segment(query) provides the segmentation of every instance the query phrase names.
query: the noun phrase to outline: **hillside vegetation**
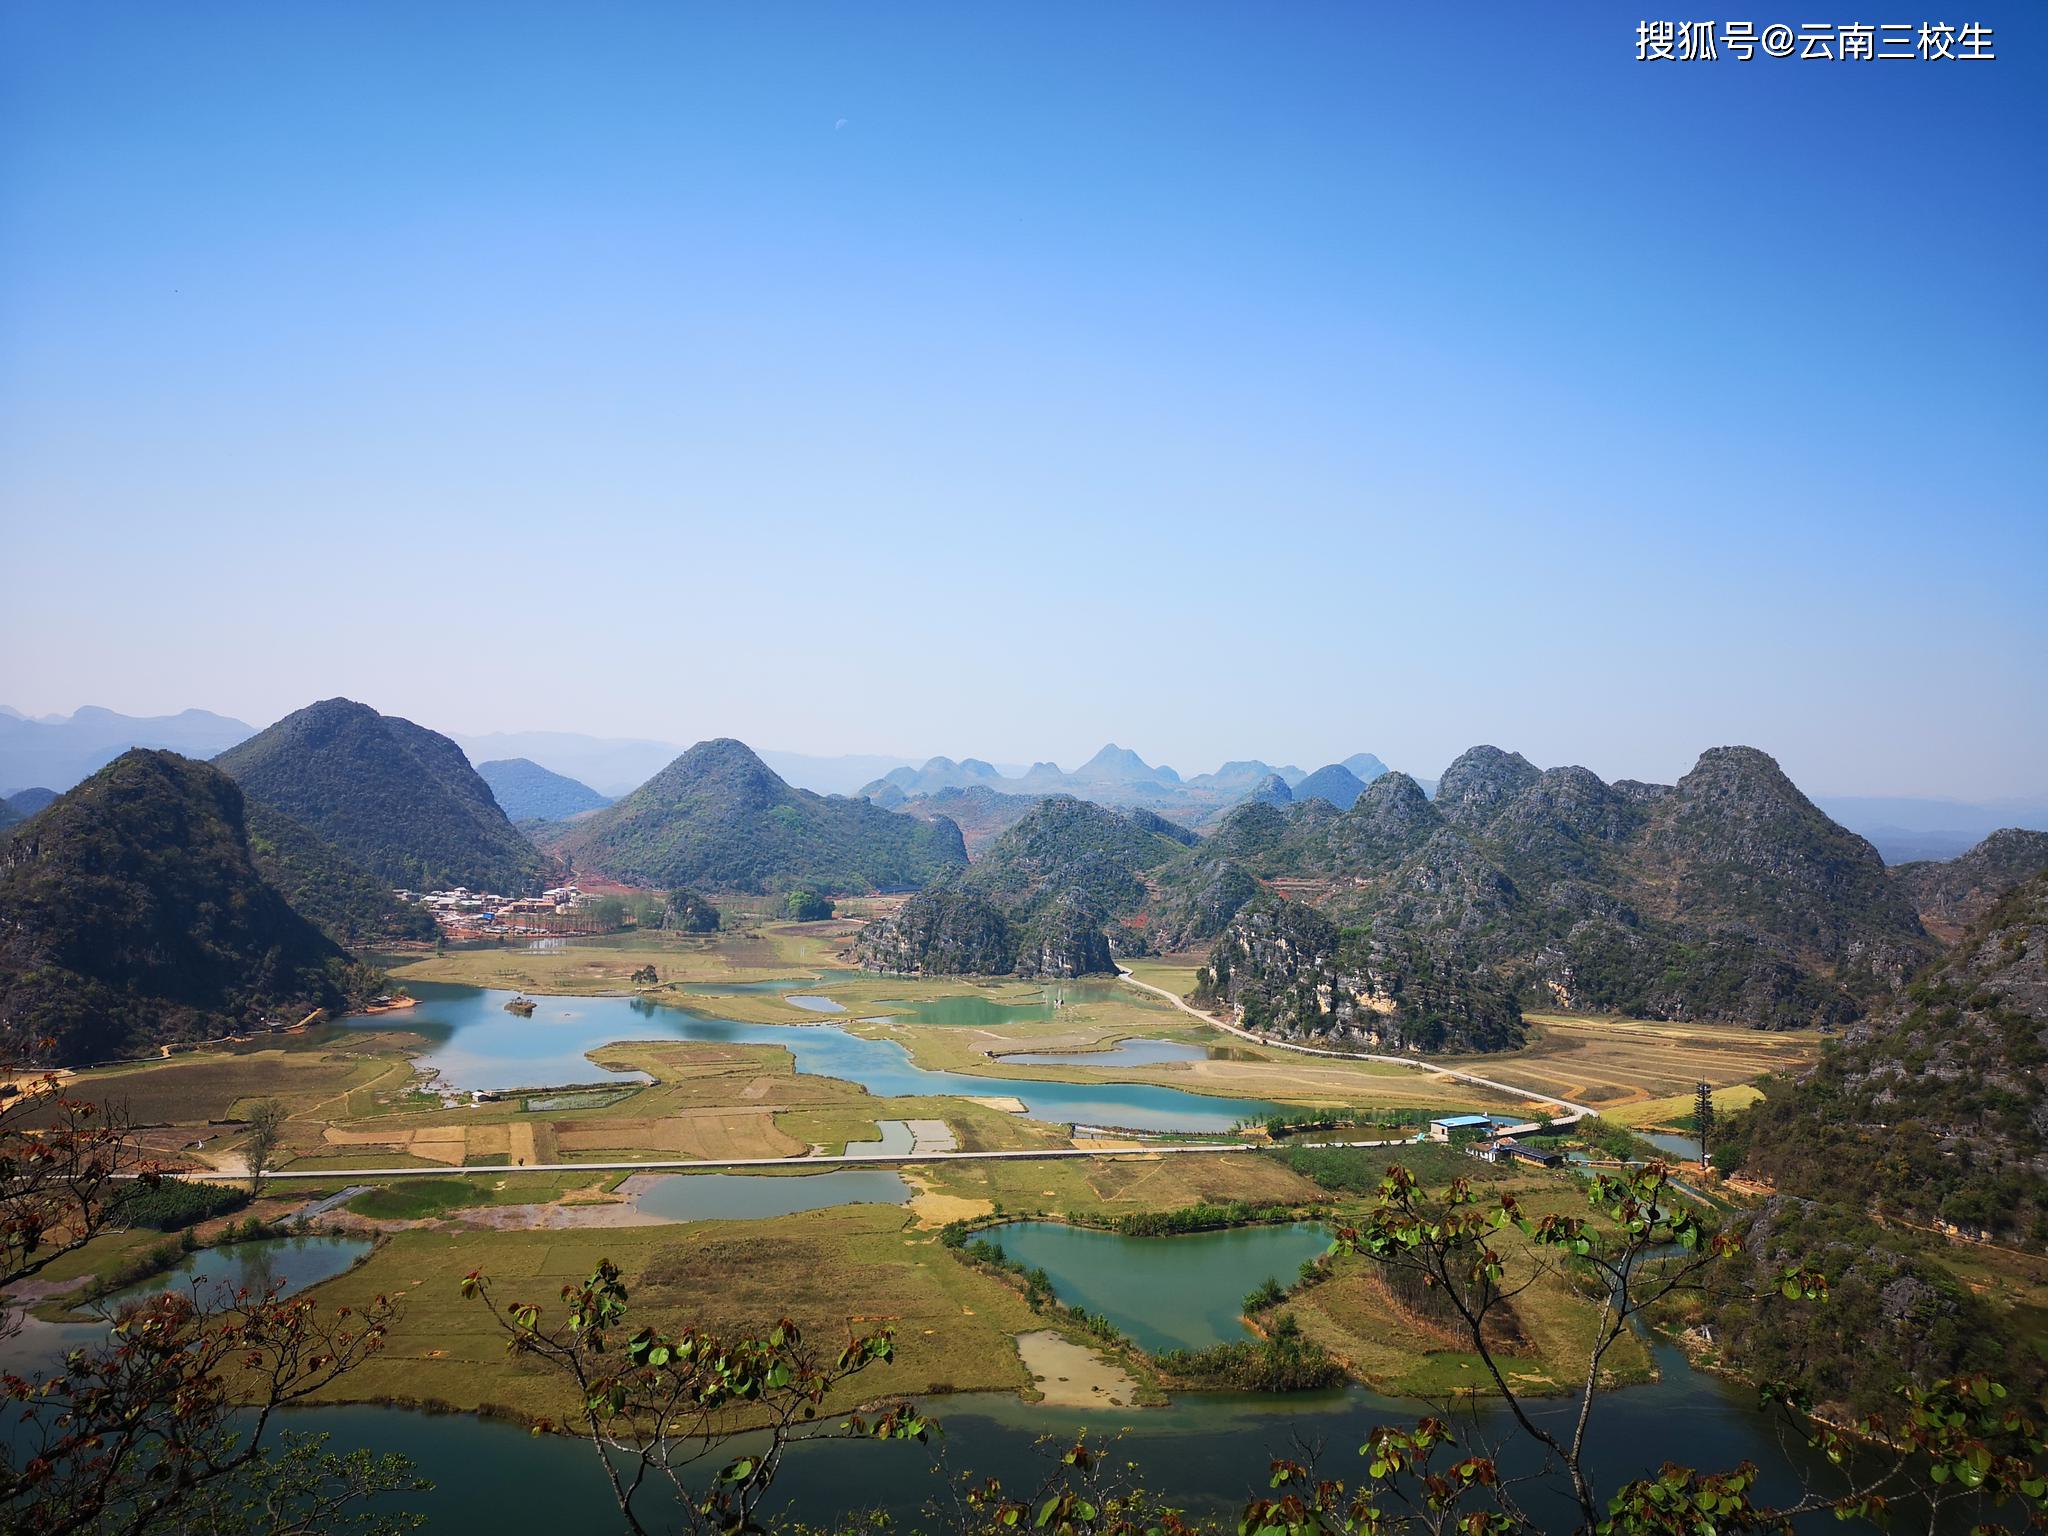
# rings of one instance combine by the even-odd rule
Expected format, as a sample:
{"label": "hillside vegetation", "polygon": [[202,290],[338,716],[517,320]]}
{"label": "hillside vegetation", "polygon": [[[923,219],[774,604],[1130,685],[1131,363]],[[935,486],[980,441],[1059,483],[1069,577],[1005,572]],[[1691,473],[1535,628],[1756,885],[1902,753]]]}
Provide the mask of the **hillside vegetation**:
{"label": "hillside vegetation", "polygon": [[214,760],[252,799],[287,814],[389,886],[419,888],[466,887],[517,894],[540,888],[549,873],[546,859],[514,828],[460,749],[448,737],[338,697],[295,712]]}
{"label": "hillside vegetation", "polygon": [[1352,958],[1378,957],[1370,971],[1438,976],[1445,1026],[1483,1039],[1506,999],[1518,1005],[1779,1027],[1848,1023],[1891,994],[1936,947],[1871,847],[1818,812],[1765,754],[1746,748],[1713,749],[1676,786],[1604,782],[1582,767],[1539,770],[1519,755],[1479,746],[1450,765],[1433,802],[1404,774],[1377,777],[1345,812],[1325,803],[1241,806],[1159,883],[1151,931],[1161,946],[1211,943],[1218,994],[1286,1016],[1274,988],[1296,988],[1303,978],[1281,965],[1245,966],[1260,937],[1237,914],[1254,891],[1273,882],[1358,938]]}
{"label": "hillside vegetation", "polygon": [[386,883],[366,871],[282,811],[244,797],[245,823],[249,847],[259,873],[292,907],[345,949],[385,941],[433,941],[439,929],[427,909],[397,900]]}
{"label": "hillside vegetation", "polygon": [[159,1042],[213,1036],[272,1017],[293,1021],[315,1007],[339,1007],[370,978],[349,965],[347,956],[262,878],[247,839],[242,792],[224,773],[168,752],[133,749],[52,804],[0,843],[0,1048],[15,1059],[77,1063],[134,1053]]}
{"label": "hillside vegetation", "polygon": [[1943,960],[1916,979],[1896,1004],[1857,1025],[1802,1080],[1766,1083],[1766,1097],[1731,1126],[1727,1161],[1791,1194],[1829,1199],[2042,1246],[2048,1243],[2048,1100],[2039,1077],[2048,1055],[2048,873],[2039,874],[2003,899]]}
{"label": "hillside vegetation", "polygon": [[757,893],[778,892],[802,885],[832,895],[921,887],[968,862],[958,826],[940,816],[928,822],[886,811],[865,800],[822,796],[790,786],[738,740],[720,739],[695,745],[635,792],[554,834],[548,846],[580,871],[595,872],[627,883]]}
{"label": "hillside vegetation", "polygon": [[854,950],[861,963],[877,969],[924,974],[1018,974],[1028,976],[1072,976],[1115,971],[1108,925],[1115,924],[1120,937],[1133,942],[1137,933],[1122,922],[1137,915],[1149,896],[1144,875],[1186,854],[1188,834],[1145,809],[1124,813],[1065,795],[1042,799],[987,847],[978,864],[907,902],[901,912],[864,930]]}

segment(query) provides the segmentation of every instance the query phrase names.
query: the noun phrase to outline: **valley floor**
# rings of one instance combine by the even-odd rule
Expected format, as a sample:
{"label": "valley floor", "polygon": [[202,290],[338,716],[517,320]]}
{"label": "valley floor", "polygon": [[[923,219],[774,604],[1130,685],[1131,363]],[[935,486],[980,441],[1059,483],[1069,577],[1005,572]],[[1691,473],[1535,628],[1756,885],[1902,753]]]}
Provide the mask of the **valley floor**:
{"label": "valley floor", "polygon": [[[73,1089],[123,1106],[152,1152],[199,1175],[240,1171],[240,1120],[260,1098],[287,1106],[286,1171],[262,1207],[280,1216],[353,1187],[347,1169],[417,1167],[425,1176],[354,1194],[317,1219],[378,1238],[369,1258],[318,1289],[322,1301],[356,1304],[380,1293],[405,1298],[386,1352],[342,1385],[346,1398],[547,1415],[559,1410],[554,1381],[506,1354],[492,1319],[457,1294],[459,1277],[481,1267],[510,1295],[545,1303],[608,1256],[625,1270],[636,1302],[659,1319],[745,1326],[784,1314],[833,1336],[855,1322],[888,1322],[900,1342],[887,1390],[919,1394],[987,1390],[1036,1394],[1038,1378],[1084,1394],[1126,1375],[1142,1397],[1160,1392],[1144,1356],[1106,1348],[1059,1310],[1034,1312],[1018,1287],[941,1243],[945,1223],[1031,1215],[1088,1223],[1229,1200],[1343,1218],[1395,1155],[1435,1177],[1506,1179],[1532,1209],[1583,1203],[1569,1174],[1496,1170],[1435,1145],[1325,1154],[1162,1155],[1136,1136],[1031,1119],[1003,1094],[877,1094],[833,1076],[802,1072],[785,1045],[692,1038],[623,1039],[592,1048],[580,1087],[476,1098],[425,1079],[415,1063],[448,1035],[431,1004],[352,1025],[85,1074]],[[1346,1139],[1407,1138],[1431,1115],[1478,1110],[1521,1116],[1544,1106],[1415,1066],[1317,1058],[1228,1036],[1172,1001],[1193,985],[1187,957],[1137,961],[1133,978],[1172,993],[1164,999],[1123,983],[919,982],[861,974],[837,959],[848,924],[770,924],[704,939],[651,936],[391,957],[398,984],[450,983],[551,997],[636,998],[637,1016],[840,1028],[858,1040],[895,1042],[916,1072],[969,1074],[1016,1084],[1125,1084],[1347,1119]],[[1454,1065],[1653,1125],[1690,1106],[1684,1095],[1701,1077],[1728,1089],[1812,1058],[1814,1038],[1545,1015],[1524,1050]],[[905,1168],[899,1203],[847,1203],[749,1219],[669,1220],[650,1208],[648,1189],[671,1176],[577,1167],[581,1164],[832,1156],[863,1147],[900,1154],[946,1143],[963,1151],[1067,1150],[1071,1161],[924,1161]],[[1357,1379],[1405,1396],[1471,1388],[1473,1362],[1443,1330],[1405,1312],[1361,1263],[1345,1262],[1285,1304]],[[1537,1390],[1563,1384],[1593,1315],[1562,1283],[1541,1286],[1521,1308],[1516,1379]],[[96,1243],[52,1278],[107,1272],[150,1239],[133,1234]],[[1615,1358],[1614,1380],[1641,1379],[1650,1363],[1639,1349]],[[1126,1060],[1133,1040],[1165,1059]],[[545,1173],[466,1170],[558,1164]],[[1101,1358],[1075,1389],[1074,1363]],[[1331,1184],[1328,1157],[1351,1159]]]}

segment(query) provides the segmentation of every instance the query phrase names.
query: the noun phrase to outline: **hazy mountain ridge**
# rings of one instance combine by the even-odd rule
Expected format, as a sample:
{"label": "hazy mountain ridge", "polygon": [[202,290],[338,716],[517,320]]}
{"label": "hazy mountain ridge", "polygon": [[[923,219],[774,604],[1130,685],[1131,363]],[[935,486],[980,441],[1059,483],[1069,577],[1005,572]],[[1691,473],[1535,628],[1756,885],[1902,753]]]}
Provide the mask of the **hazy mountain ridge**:
{"label": "hazy mountain ridge", "polygon": [[563,821],[610,804],[612,800],[575,779],[552,771],[528,759],[518,758],[477,763],[476,770],[507,817],[513,821]]}
{"label": "hazy mountain ridge", "polygon": [[919,887],[967,863],[959,827],[941,816],[927,822],[886,811],[862,799],[823,796],[788,785],[742,742],[720,739],[696,744],[632,794],[550,834],[549,848],[570,860],[575,868],[635,884],[765,893],[807,883],[831,894]]}
{"label": "hazy mountain ridge", "polygon": [[995,839],[1020,820],[1039,802],[1035,797],[1000,792],[979,784],[965,788],[953,787],[907,799],[897,794],[871,797],[873,804],[924,820],[949,819],[960,829],[969,858],[974,859]]}
{"label": "hazy mountain ridge", "polygon": [[0,711],[0,793],[11,797],[17,789],[42,785],[61,793],[135,746],[166,750],[206,760],[250,736],[255,728],[239,720],[193,708],[168,716],[136,717],[95,706],[83,706],[69,715],[30,719],[13,710]]}
{"label": "hazy mountain ridge", "polygon": [[215,760],[251,797],[284,813],[378,878],[395,887],[434,888],[459,885],[514,894],[539,889],[551,872],[547,861],[514,827],[454,741],[404,719],[383,715],[365,705],[337,697],[301,709]]}
{"label": "hazy mountain ridge", "polygon": [[1189,827],[1203,826],[1254,794],[1271,798],[1274,783],[1289,791],[1309,781],[1308,795],[1348,805],[1363,784],[1388,771],[1376,756],[1361,752],[1310,775],[1291,765],[1278,768],[1256,759],[1228,761],[1216,771],[1184,778],[1169,766],[1151,764],[1131,750],[1111,742],[1072,772],[1044,760],[1013,776],[983,760],[934,757],[918,767],[900,767],[862,787],[859,794],[891,809],[950,791],[982,791],[1007,796],[1038,797],[1066,795],[1118,809],[1146,808]]}
{"label": "hazy mountain ridge", "polygon": [[214,1036],[274,1017],[293,1021],[315,1007],[342,1007],[362,978],[342,951],[263,878],[248,843],[243,793],[224,772],[171,753],[136,748],[57,800],[0,844],[0,1047],[15,1059],[77,1063],[136,1052],[161,1042]]}

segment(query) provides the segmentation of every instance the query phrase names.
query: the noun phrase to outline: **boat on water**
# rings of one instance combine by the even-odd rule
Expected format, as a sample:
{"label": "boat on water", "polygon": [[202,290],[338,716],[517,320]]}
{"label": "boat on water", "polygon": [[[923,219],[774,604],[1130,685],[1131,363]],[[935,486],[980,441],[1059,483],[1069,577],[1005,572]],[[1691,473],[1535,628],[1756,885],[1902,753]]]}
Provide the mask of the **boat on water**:
{"label": "boat on water", "polygon": [[534,1000],[528,998],[523,995],[516,995],[503,1006],[508,1011],[524,1017],[531,1016],[534,1012],[537,1006]]}

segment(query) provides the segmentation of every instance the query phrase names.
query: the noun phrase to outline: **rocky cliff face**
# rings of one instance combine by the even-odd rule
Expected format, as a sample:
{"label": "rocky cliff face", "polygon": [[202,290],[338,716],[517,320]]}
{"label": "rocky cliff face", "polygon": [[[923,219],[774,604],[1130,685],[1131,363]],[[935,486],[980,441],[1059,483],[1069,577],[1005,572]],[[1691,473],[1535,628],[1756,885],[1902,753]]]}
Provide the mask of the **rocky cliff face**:
{"label": "rocky cliff face", "polygon": [[1520,1013],[1508,988],[1497,979],[1466,971],[1438,954],[1375,941],[1371,935],[1344,931],[1303,903],[1261,897],[1237,914],[1213,949],[1198,982],[1198,1001],[1233,1006],[1245,1028],[1298,1040],[1383,1053],[1406,1051],[1486,1051],[1510,1048],[1524,1039]]}
{"label": "rocky cliff face", "polygon": [[894,917],[867,924],[855,938],[851,953],[855,962],[867,969],[913,975],[997,975],[1010,973],[1016,966],[1015,942],[1007,919],[995,905],[974,892],[948,888],[911,897]]}
{"label": "rocky cliff face", "polygon": [[1203,848],[1157,873],[1151,914],[1161,946],[1211,941],[1223,931],[1229,903],[1268,883],[1340,922],[1369,927],[1382,949],[1436,975],[1497,977],[1527,1006],[1747,1023],[1767,1028],[1848,1023],[1894,989],[1934,948],[1870,847],[1820,814],[1764,754],[1743,747],[1711,750],[1679,785],[1607,784],[1582,767],[1539,770],[1518,755],[1478,746],[1452,764],[1433,803],[1403,774],[1380,776],[1342,813],[1323,803],[1240,807]]}
{"label": "rocky cliff face", "polygon": [[1451,822],[1482,821],[1536,780],[1539,771],[1519,753],[1509,753],[1489,745],[1473,747],[1456,758],[1440,779],[1434,805],[1440,815]]}
{"label": "rocky cliff face", "polygon": [[1709,750],[1669,794],[1651,806],[1634,860],[1642,877],[1637,902],[1646,912],[1711,932],[1726,928],[1772,940],[1793,957],[1807,957],[1832,968],[1838,980],[1858,997],[1894,990],[1935,952],[1904,894],[1889,880],[1877,850],[1814,807],[1768,756],[1751,748],[1731,747]]}
{"label": "rocky cliff face", "polygon": [[922,974],[1007,974],[1058,977],[1115,972],[1108,928],[1112,924],[1125,943],[1143,943],[1139,932],[1119,922],[1137,912],[1147,899],[1146,873],[1187,853],[1185,833],[1146,811],[1118,812],[1064,795],[1037,801],[1026,814],[992,843],[974,867],[904,906],[897,918],[870,925],[853,950],[863,965]]}
{"label": "rocky cliff face", "polygon": [[2012,828],[1997,831],[1957,858],[1946,861],[1919,861],[1894,867],[1889,873],[1928,929],[1947,942],[1954,942],[1972,925],[1981,920],[2005,895],[2048,867],[2048,832]]}

